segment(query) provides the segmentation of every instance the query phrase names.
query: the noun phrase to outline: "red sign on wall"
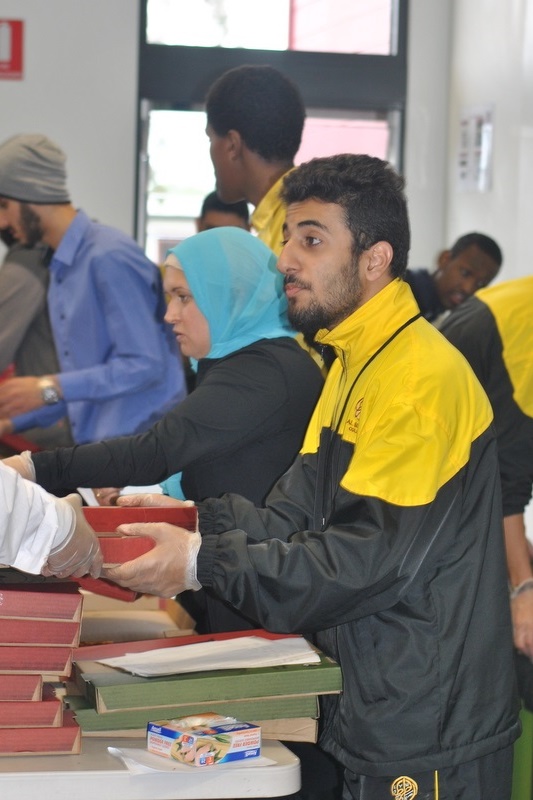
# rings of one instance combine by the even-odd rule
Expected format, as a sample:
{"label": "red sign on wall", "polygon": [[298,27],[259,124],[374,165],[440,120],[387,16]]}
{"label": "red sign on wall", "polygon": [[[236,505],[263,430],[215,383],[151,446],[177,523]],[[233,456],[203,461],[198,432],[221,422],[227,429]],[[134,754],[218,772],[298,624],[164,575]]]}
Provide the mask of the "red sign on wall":
{"label": "red sign on wall", "polygon": [[23,37],[24,21],[18,20],[0,19],[0,79],[22,79],[23,75]]}

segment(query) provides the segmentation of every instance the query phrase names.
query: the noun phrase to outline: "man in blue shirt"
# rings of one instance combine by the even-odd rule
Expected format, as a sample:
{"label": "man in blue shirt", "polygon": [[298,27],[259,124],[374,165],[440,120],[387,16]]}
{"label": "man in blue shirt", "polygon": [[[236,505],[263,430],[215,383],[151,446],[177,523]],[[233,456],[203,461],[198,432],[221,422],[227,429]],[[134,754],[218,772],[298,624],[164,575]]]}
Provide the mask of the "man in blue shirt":
{"label": "man in blue shirt", "polygon": [[65,156],[55,143],[40,134],[14,136],[0,146],[0,227],[9,227],[19,241],[30,246],[39,241],[48,245],[54,252],[50,263],[49,312],[60,368],[59,374],[13,378],[0,385],[0,433],[23,431],[31,427],[49,425],[67,413],[74,440],[81,443],[142,431],[185,396],[185,384],[182,365],[170,327],[163,320],[165,306],[159,270],[146,257],[134,240],[120,231],[97,223],[72,205],[66,185]]}

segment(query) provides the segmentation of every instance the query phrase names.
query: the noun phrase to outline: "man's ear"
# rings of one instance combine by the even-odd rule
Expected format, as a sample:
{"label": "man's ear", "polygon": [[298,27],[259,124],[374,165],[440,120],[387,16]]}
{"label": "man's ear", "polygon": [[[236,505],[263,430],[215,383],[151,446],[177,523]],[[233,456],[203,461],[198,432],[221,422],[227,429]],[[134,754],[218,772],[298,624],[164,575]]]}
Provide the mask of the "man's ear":
{"label": "man's ear", "polygon": [[371,282],[379,280],[387,275],[393,256],[393,249],[389,242],[385,241],[379,241],[373,245],[367,252],[367,263],[365,269],[367,280]]}
{"label": "man's ear", "polygon": [[444,250],[439,253],[437,260],[437,271],[444,270],[451,258],[451,254],[450,250]]}
{"label": "man's ear", "polygon": [[235,159],[240,158],[242,152],[243,144],[244,144],[242,138],[240,134],[237,130],[231,129],[226,134],[227,147],[229,156]]}

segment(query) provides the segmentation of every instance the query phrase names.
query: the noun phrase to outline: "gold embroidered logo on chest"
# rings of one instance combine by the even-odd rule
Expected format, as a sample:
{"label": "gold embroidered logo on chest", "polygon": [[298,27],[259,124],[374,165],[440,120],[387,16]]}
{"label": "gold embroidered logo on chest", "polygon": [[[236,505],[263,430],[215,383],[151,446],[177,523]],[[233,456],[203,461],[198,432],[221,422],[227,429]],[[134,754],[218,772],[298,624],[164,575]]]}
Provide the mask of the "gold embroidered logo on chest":
{"label": "gold embroidered logo on chest", "polygon": [[344,440],[354,444],[356,443],[362,409],[364,398],[359,398],[352,409],[348,414],[344,421],[342,437]]}

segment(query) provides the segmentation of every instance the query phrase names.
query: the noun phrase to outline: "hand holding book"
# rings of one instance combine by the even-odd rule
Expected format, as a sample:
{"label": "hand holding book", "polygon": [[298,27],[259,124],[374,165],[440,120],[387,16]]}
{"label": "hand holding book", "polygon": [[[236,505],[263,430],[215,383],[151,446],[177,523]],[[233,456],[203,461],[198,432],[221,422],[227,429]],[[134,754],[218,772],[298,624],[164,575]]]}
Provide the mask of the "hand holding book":
{"label": "hand holding book", "polygon": [[133,523],[119,526],[118,533],[129,535],[150,536],[155,542],[155,546],[148,552],[138,558],[115,567],[104,568],[102,575],[107,579],[138,592],[170,598],[187,589],[197,590],[201,587],[196,577],[196,560],[201,541],[200,532],[194,532],[166,523]]}

